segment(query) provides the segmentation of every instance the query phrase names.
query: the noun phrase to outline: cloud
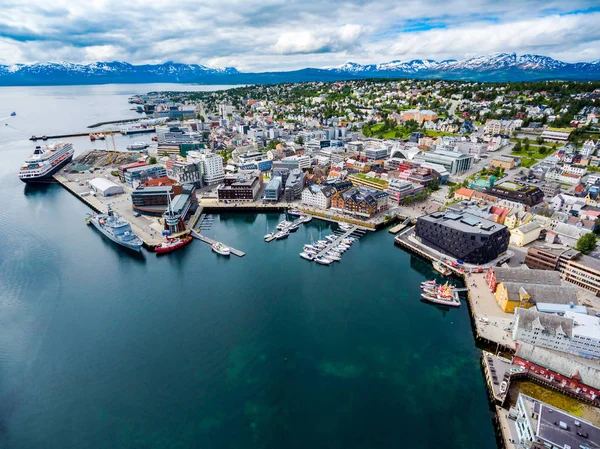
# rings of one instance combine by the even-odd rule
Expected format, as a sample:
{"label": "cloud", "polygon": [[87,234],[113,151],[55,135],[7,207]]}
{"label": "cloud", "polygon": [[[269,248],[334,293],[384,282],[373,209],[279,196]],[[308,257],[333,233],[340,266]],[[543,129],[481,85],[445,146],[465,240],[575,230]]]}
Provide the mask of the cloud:
{"label": "cloud", "polygon": [[600,31],[596,24],[600,22],[597,0],[509,0],[501,2],[490,0],[405,0],[401,2],[394,0],[202,0],[155,0],[151,2],[144,0],[55,0],[48,2],[29,0],[9,0],[0,9],[0,64],[52,61],[87,62],[114,59],[135,63],[154,63],[168,60],[211,65],[233,65],[245,71],[283,70],[341,64],[349,60],[365,63],[385,62],[394,59],[427,58],[458,58],[491,52],[539,53],[565,60],[592,60],[600,58]]}

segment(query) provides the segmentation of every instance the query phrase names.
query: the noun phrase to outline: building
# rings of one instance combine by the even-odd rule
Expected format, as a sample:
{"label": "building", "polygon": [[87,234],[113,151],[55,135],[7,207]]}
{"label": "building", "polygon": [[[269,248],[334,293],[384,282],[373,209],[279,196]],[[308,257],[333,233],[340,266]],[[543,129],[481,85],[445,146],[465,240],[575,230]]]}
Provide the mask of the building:
{"label": "building", "polygon": [[[593,402],[596,406],[600,406],[600,372],[597,361],[592,361],[557,351],[529,344],[521,341],[517,346],[516,352],[512,360],[514,365],[522,368],[525,375],[558,390],[560,390],[585,400]],[[580,447],[576,445],[573,449]]]}
{"label": "building", "polygon": [[220,155],[206,151],[190,151],[187,155],[188,162],[194,162],[199,163],[202,175],[202,180],[204,184],[209,186],[221,183],[225,179],[225,174],[223,166],[223,159]]}
{"label": "building", "polygon": [[415,229],[415,235],[421,242],[434,249],[467,263],[476,264],[485,264],[495,259],[506,251],[508,247],[510,234],[506,226],[494,222],[468,213],[459,213],[450,211],[445,213],[437,212],[419,217]]}
{"label": "building", "polygon": [[523,394],[519,393],[516,405],[515,427],[517,432],[517,440],[521,447],[535,449],[547,448],[560,449],[600,449],[600,428],[580,418]]}
{"label": "building", "polygon": [[291,170],[294,169],[299,169],[303,170],[307,169],[311,167],[311,158],[307,155],[293,155],[295,156],[284,157],[279,163],[283,164]]}
{"label": "building", "polygon": [[375,176],[371,176],[375,173],[365,174],[359,173],[357,174],[353,174],[347,177],[354,186],[365,186],[374,189],[383,191],[389,187],[389,182],[385,180],[379,178]]}
{"label": "building", "polygon": [[195,191],[195,187],[191,184],[182,185],[182,193],[175,195],[173,199],[169,202],[163,216],[164,229],[172,234],[184,232],[186,231],[186,227],[184,223],[188,216],[194,213],[198,207],[198,203]]}
{"label": "building", "polygon": [[302,193],[302,203],[308,206],[323,209],[329,209],[331,206],[331,199],[335,193],[335,189],[330,186],[324,185],[313,185],[304,189]]}
{"label": "building", "polygon": [[542,230],[542,226],[535,222],[530,222],[510,230],[511,237],[510,238],[510,244],[512,244],[521,247],[526,245],[538,239],[540,236]]}
{"label": "building", "polygon": [[514,341],[522,341],[530,344],[563,352],[570,352],[571,342],[574,324],[573,319],[557,315],[540,312],[534,309],[516,308],[512,337]]}
{"label": "building", "polygon": [[561,193],[561,187],[559,183],[553,182],[544,182],[540,187],[540,189],[543,193],[545,198],[552,198]]}
{"label": "building", "polygon": [[146,165],[129,168],[124,171],[124,175],[125,183],[132,187],[136,187],[137,185],[142,183],[150,179],[166,176],[167,172],[165,167],[159,164],[153,164],[151,165]]}
{"label": "building", "polygon": [[564,280],[570,283],[594,292],[596,296],[600,296],[600,262],[592,257],[582,255],[582,256],[568,260],[562,268],[562,276]]}
{"label": "building", "polygon": [[434,121],[438,119],[438,115],[433,111],[429,110],[411,109],[413,110],[408,110],[400,112],[400,117],[401,121],[405,122],[411,120],[413,120],[421,124],[425,121]]}
{"label": "building", "polygon": [[134,163],[122,165],[118,167],[119,176],[119,180],[123,183],[125,183],[125,173],[128,169],[149,165],[145,162],[143,161],[139,161]]}
{"label": "building", "polygon": [[283,182],[281,176],[273,176],[265,188],[264,193],[264,199],[267,201],[278,201],[283,191]]}
{"label": "building", "polygon": [[286,181],[284,191],[284,197],[285,201],[290,202],[295,200],[301,198],[302,192],[304,188],[305,182],[305,173],[301,169],[297,168],[291,170],[289,175]]}
{"label": "building", "polygon": [[186,219],[189,213],[195,211],[198,205],[195,188],[192,184],[180,185],[182,184],[173,184],[175,185],[152,186],[138,186],[131,194],[132,207],[134,211],[138,212],[145,215],[156,216],[162,216],[167,209],[169,204],[175,202],[176,197],[180,197],[176,209],[183,213],[182,220]]}
{"label": "building", "polygon": [[563,141],[567,141],[570,135],[571,131],[565,132],[567,131],[560,131],[544,130],[541,134],[541,138],[551,140]]}
{"label": "building", "polygon": [[428,152],[421,152],[414,156],[414,160],[417,162],[422,162],[441,165],[452,175],[456,175],[468,171],[471,167],[474,159],[473,155],[453,151],[439,150]]}
{"label": "building", "polygon": [[515,159],[510,157],[504,156],[496,156],[491,159],[490,163],[495,167],[501,168],[506,170],[514,168],[516,163],[515,164]]}
{"label": "building", "polygon": [[223,183],[217,187],[218,202],[251,202],[255,200],[260,190],[262,183],[262,172],[250,172],[241,174],[225,176]]}
{"label": "building", "polygon": [[191,184],[197,187],[202,187],[202,180],[201,163],[185,162],[178,161],[167,165],[167,176],[181,184]]}
{"label": "building", "polygon": [[487,134],[494,135],[498,134],[511,135],[519,126],[520,128],[520,123],[515,120],[502,120],[488,119],[485,124],[485,133]]}
{"label": "building", "polygon": [[124,193],[123,187],[118,185],[111,181],[105,178],[93,178],[89,183],[90,187],[96,192],[106,197],[111,196],[122,193]]}
{"label": "building", "polygon": [[385,192],[360,186],[362,187],[354,187],[344,191],[335,193],[332,198],[331,203],[331,209],[339,212],[346,213],[359,217],[371,217],[388,209],[388,205],[389,195]]}
{"label": "building", "polygon": [[486,190],[486,194],[494,196],[502,200],[506,200],[511,202],[523,204],[527,206],[533,206],[542,202],[544,197],[543,192],[537,187],[524,184],[520,184],[512,182],[504,182],[504,183],[493,186]]}
{"label": "building", "polygon": [[554,250],[547,248],[537,248],[533,247],[528,249],[525,259],[525,263],[530,269],[553,270],[562,271],[567,262],[567,261],[580,256],[579,252],[571,249],[565,250]]}
{"label": "building", "polygon": [[399,204],[407,199],[415,196],[424,191],[425,187],[421,184],[415,183],[407,180],[397,179],[392,179],[389,183],[389,187],[384,191],[389,194],[390,200],[394,203]]}
{"label": "building", "polygon": [[389,148],[384,146],[379,148],[366,148],[363,152],[364,156],[370,161],[385,159],[389,156],[390,152]]}

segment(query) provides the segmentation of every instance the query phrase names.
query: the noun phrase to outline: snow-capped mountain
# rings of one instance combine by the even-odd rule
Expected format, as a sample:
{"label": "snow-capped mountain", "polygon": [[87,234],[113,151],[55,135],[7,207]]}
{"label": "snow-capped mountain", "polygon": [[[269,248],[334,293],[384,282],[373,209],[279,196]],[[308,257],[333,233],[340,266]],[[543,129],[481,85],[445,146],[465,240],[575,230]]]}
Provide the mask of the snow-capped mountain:
{"label": "snow-capped mountain", "polygon": [[363,65],[355,63],[349,63],[328,69],[337,73],[345,72],[355,74],[390,77],[417,76],[426,78],[433,77],[460,79],[503,80],[550,79],[562,78],[569,79],[600,79],[600,63],[596,61],[589,63],[566,63],[546,56],[527,54],[518,56],[514,53],[499,53],[457,60],[448,60],[440,61],[430,60],[392,61],[388,63]]}
{"label": "snow-capped mountain", "polygon": [[317,69],[311,68],[287,72],[242,73],[232,67],[222,68],[193,64],[169,63],[150,65],[134,65],[124,62],[97,62],[89,64],[51,63],[0,65],[0,86],[17,85],[88,84],[117,83],[184,82],[211,84],[264,84],[285,82],[326,81],[365,78],[432,78],[486,81],[517,81],[555,79],[576,80],[600,80],[600,60],[591,62],[567,63],[546,56],[527,54],[518,56],[514,53],[500,53],[490,55],[454,60],[437,61],[429,59],[417,59],[409,61],[394,60],[384,63],[364,65],[349,61],[341,66]]}
{"label": "snow-capped mountain", "polygon": [[225,68],[213,67],[195,64],[186,64],[170,62],[152,65],[134,65],[123,62],[114,61],[112,62],[96,62],[88,64],[77,64],[65,62],[54,62],[30,64],[0,65],[0,85],[60,84],[130,83],[159,82],[194,82],[203,77],[210,76],[223,76],[240,73],[234,68],[229,67]]}

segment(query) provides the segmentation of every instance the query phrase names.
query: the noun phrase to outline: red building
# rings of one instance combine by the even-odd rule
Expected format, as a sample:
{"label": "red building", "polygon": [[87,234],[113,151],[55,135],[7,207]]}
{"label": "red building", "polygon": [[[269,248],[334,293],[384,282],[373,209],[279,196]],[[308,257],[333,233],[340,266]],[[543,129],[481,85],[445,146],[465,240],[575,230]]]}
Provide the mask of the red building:
{"label": "red building", "polygon": [[485,278],[487,284],[492,292],[496,292],[497,282],[495,274],[495,273],[492,267],[489,267]]}

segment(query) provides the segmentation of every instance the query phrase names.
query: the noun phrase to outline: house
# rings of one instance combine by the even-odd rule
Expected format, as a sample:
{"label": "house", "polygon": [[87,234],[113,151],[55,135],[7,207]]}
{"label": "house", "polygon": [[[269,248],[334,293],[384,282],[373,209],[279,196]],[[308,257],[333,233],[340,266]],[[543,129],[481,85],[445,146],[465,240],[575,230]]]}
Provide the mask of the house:
{"label": "house", "polygon": [[511,237],[510,238],[510,243],[517,246],[522,247],[538,239],[540,235],[542,228],[537,222],[531,222],[510,230]]}
{"label": "house", "polygon": [[467,188],[459,188],[455,193],[454,198],[460,200],[470,200],[474,192],[475,191]]}
{"label": "house", "polygon": [[346,213],[359,217],[371,217],[388,209],[388,205],[389,197],[388,193],[362,186],[358,187],[354,187],[345,191],[335,193],[331,200],[331,209],[339,212]]}
{"label": "house", "polygon": [[331,204],[331,200],[336,191],[333,187],[326,185],[313,185],[303,189],[301,199],[302,203],[315,208],[326,209],[330,208]]}

